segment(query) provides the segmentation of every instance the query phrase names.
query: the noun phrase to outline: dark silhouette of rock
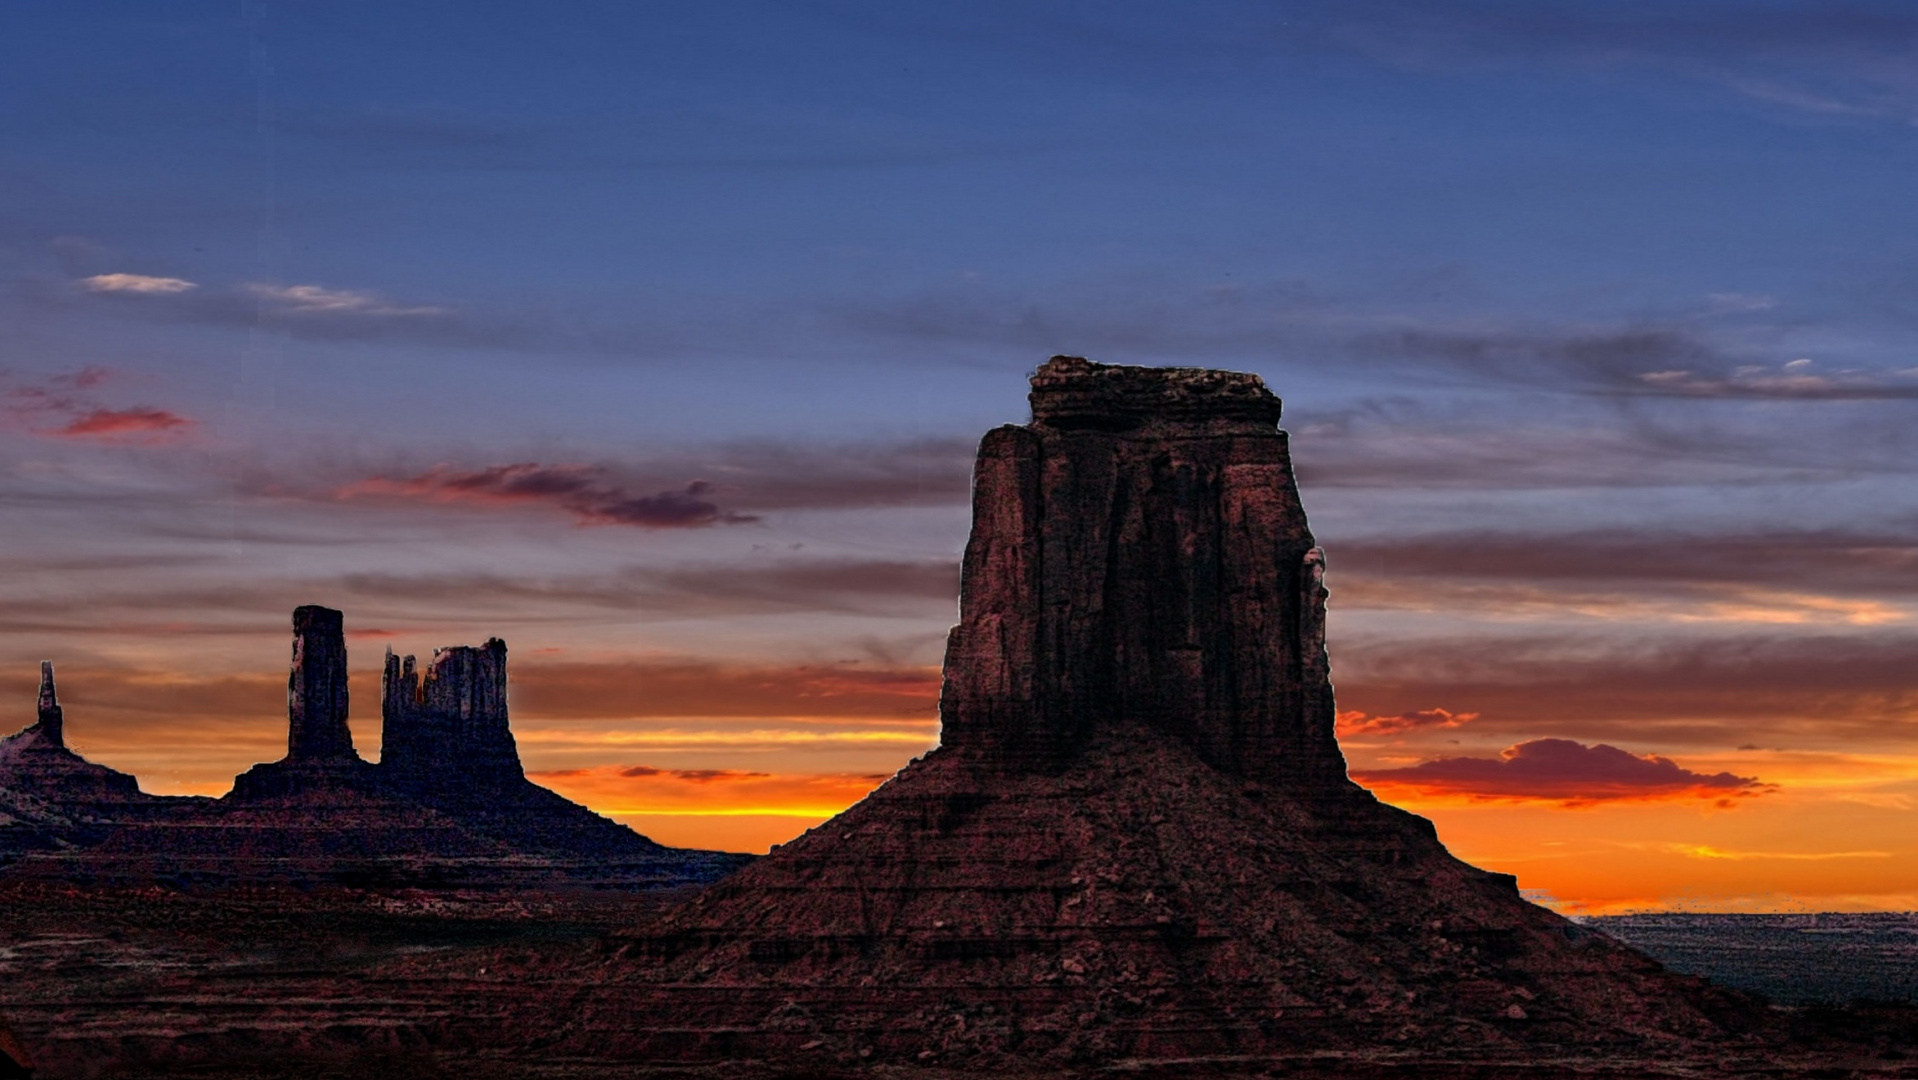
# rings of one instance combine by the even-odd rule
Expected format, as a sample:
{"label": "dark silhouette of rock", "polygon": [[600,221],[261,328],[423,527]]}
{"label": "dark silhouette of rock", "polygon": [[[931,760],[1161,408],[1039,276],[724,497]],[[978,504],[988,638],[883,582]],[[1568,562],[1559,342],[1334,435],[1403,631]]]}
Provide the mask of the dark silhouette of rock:
{"label": "dark silhouette of rock", "polygon": [[958,626],[949,637],[940,745],[854,807],[632,934],[604,992],[566,1001],[571,1044],[645,1057],[757,1056],[806,1062],[898,1060],[968,1066],[1360,1051],[1418,1055],[1463,1046],[1475,1055],[1631,1044],[1654,1049],[1722,1035],[1751,1016],[1742,1001],[1665,974],[1653,961],[1519,898],[1513,877],[1472,868],[1446,852],[1429,821],[1381,803],[1347,778],[1333,734],[1320,559],[1298,502],[1275,398],[1250,374],[1110,366],[1056,357],[1032,377],[1033,423],[991,431],[981,446]]}
{"label": "dark silhouette of rock", "polygon": [[388,649],[383,678],[383,729],[381,771],[392,782],[414,791],[436,791],[457,786],[498,789],[524,781],[524,773],[508,722],[506,686],[506,645],[495,637],[482,647],[460,646],[436,650],[423,680],[413,656],[397,657]]}
{"label": "dark silhouette of rock", "polygon": [[436,649],[431,663],[422,674],[414,657],[387,653],[383,679],[383,743],[379,771],[382,790],[436,810],[468,828],[522,850],[567,857],[656,860],[673,852],[629,829],[526,780],[509,724],[505,643],[495,637],[481,647],[458,646]]}
{"label": "dark silhouette of rock", "polygon": [[[56,743],[60,731],[49,666],[44,672],[40,723],[0,744],[0,788],[14,788],[9,776],[26,776],[36,785],[0,792],[0,865],[14,852],[11,877],[126,884],[152,883],[212,887],[278,882],[420,887],[515,888],[581,884],[627,887],[671,886],[712,880],[751,860],[748,855],[667,848],[525,779],[508,722],[504,642],[438,650],[424,680],[389,654],[384,698],[386,748],[381,764],[366,763],[354,750],[349,730],[343,615],[332,609],[306,605],[294,611],[286,758],[250,768],[220,800],[141,796],[133,778],[87,763]],[[138,810],[107,812],[81,795],[100,789],[141,801]]]}
{"label": "dark silhouette of rock", "polygon": [[293,797],[309,793],[324,799],[337,792],[374,793],[378,783],[374,767],[360,757],[353,747],[348,720],[349,702],[343,613],[313,604],[296,608],[292,617],[293,640],[288,685],[288,753],[281,761],[259,764],[235,779],[234,788],[226,798],[244,802]]}
{"label": "dark silhouette of rock", "polygon": [[313,604],[294,609],[292,655],[288,687],[288,763],[358,761],[348,725],[348,696],[347,665],[342,612]]}
{"label": "dark silhouette of rock", "polygon": [[42,661],[40,686],[37,705],[37,723],[27,731],[37,730],[51,746],[64,747],[64,713],[57,701],[52,661]]}
{"label": "dark silhouette of rock", "polygon": [[52,662],[42,662],[37,721],[19,732],[0,740],[0,787],[60,804],[114,802],[143,799],[135,777],[88,761],[65,746],[63,711],[57,701]]}
{"label": "dark silhouette of rock", "polygon": [[63,711],[57,700],[52,663],[43,661],[36,723],[0,740],[0,867],[30,852],[64,850],[99,842],[114,828],[129,820],[144,820],[157,811],[162,800],[141,793],[135,777],[89,761],[65,745]]}

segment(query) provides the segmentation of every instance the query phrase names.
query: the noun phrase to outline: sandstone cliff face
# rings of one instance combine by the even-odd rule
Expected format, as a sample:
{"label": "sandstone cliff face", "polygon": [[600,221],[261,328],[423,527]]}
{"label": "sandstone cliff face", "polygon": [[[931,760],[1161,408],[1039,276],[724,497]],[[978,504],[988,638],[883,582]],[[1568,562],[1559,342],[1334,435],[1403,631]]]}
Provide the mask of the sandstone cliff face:
{"label": "sandstone cliff face", "polygon": [[1297,495],[1285,434],[1276,428],[1281,404],[1255,376],[1197,369],[1112,367],[1057,356],[1032,376],[1032,424],[995,429],[983,440],[974,479],[974,525],[964,562],[960,623],[951,633],[941,705],[942,744],[958,752],[984,754],[1018,768],[1058,768],[1100,727],[1135,722],[1192,746],[1206,762],[1239,775],[1278,782],[1333,783],[1344,777],[1344,763],[1333,736],[1333,706],[1324,648],[1322,566]]}

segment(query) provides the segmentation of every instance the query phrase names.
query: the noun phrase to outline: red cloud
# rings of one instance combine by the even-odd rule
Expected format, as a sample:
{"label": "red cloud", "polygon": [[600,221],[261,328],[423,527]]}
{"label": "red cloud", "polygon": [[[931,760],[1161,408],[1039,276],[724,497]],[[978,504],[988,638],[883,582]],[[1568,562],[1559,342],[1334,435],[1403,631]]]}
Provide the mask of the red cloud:
{"label": "red cloud", "polygon": [[1605,743],[1589,746],[1567,739],[1546,738],[1519,743],[1502,751],[1498,758],[1456,757],[1428,761],[1406,768],[1353,773],[1353,778],[1370,786],[1421,796],[1461,796],[1472,801],[1547,801],[1571,808],[1603,802],[1708,799],[1729,807],[1734,799],[1761,795],[1777,786],[1724,772],[1709,775],[1691,771],[1660,755],[1637,755]]}
{"label": "red cloud", "polygon": [[165,439],[179,437],[189,431],[198,422],[167,410],[149,407],[136,407],[122,410],[96,409],[87,412],[50,433],[56,436],[94,438],[112,441],[122,439]]}
{"label": "red cloud", "polygon": [[1440,707],[1386,716],[1375,716],[1359,711],[1344,711],[1337,714],[1336,731],[1339,736],[1394,735],[1413,730],[1439,728],[1454,728],[1478,718],[1480,713],[1455,713]]}
{"label": "red cloud", "polygon": [[112,373],[104,367],[90,366],[76,372],[52,376],[39,385],[13,387],[5,392],[6,410],[31,433],[47,437],[90,439],[107,442],[171,442],[186,437],[198,422],[169,410],[143,405],[119,409],[108,408],[95,401],[89,391],[108,380]]}
{"label": "red cloud", "polygon": [[546,502],[572,513],[581,525],[626,525],[647,528],[684,528],[757,521],[756,517],[724,511],[708,498],[714,486],[700,479],[678,488],[652,494],[635,494],[607,476],[606,469],[588,465],[523,462],[459,472],[444,464],[412,477],[374,477],[335,489],[335,497],[393,496],[486,505]]}

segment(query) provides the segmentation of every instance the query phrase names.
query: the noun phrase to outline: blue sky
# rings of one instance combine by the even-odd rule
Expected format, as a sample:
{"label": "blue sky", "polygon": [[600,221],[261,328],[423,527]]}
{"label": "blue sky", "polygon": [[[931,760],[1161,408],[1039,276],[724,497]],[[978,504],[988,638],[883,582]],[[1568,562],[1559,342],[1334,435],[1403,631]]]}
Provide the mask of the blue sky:
{"label": "blue sky", "polygon": [[[385,642],[409,652],[500,634],[515,648],[516,712],[536,769],[682,764],[787,775],[884,775],[932,737],[926,694],[952,612],[970,449],[984,428],[1025,419],[1023,376],[1052,353],[1259,371],[1285,400],[1308,510],[1329,557],[1342,705],[1408,721],[1347,753],[1370,769],[1563,737],[1779,781],[1779,790],[1696,828],[1765,820],[1763,806],[1867,792],[1897,828],[1918,699],[1900,672],[1918,639],[1918,444],[1918,16],[1902,4],[1720,3],[321,4],[16,2],[0,16],[0,590],[0,667],[26,703],[44,655],[61,661],[76,742],[167,789],[211,790],[273,748],[286,611],[308,601],[345,608],[362,681]],[[894,741],[620,743],[626,730],[812,730],[887,714]],[[1918,894],[1918,852],[1902,870],[1845,896]],[[863,671],[857,692],[806,683],[823,665]],[[682,685],[690,688],[663,714],[644,688]]]}

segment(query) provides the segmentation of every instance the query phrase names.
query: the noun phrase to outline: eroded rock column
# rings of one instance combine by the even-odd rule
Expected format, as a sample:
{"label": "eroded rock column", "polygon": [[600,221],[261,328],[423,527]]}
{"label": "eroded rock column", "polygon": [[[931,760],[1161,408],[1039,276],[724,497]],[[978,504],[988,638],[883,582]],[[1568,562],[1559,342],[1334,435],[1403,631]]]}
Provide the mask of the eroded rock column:
{"label": "eroded rock column", "polygon": [[289,729],[288,762],[357,760],[348,725],[348,694],[347,665],[342,612],[315,605],[297,607],[293,614],[293,644],[288,689]]}

